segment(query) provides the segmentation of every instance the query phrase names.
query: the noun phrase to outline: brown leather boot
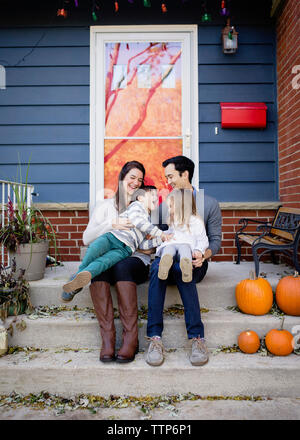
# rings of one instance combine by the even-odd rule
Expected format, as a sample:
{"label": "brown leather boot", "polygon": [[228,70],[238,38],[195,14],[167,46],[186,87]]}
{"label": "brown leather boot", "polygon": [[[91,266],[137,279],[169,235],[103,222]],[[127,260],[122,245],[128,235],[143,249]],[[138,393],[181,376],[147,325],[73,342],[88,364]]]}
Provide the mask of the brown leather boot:
{"label": "brown leather boot", "polygon": [[102,340],[102,345],[100,353],[100,361],[105,362],[110,362],[115,360],[115,348],[116,332],[114,322],[114,313],[112,299],[110,289],[110,283],[103,281],[96,281],[90,284],[90,290],[91,296],[95,311],[99,324],[100,328],[100,332]]}
{"label": "brown leather boot", "polygon": [[136,285],[134,282],[124,281],[120,281],[116,283],[119,312],[120,317],[123,327],[123,342],[121,347],[117,354],[116,361],[121,363],[125,363],[133,361],[138,350],[138,324],[137,319],[138,315],[137,311],[137,296]]}

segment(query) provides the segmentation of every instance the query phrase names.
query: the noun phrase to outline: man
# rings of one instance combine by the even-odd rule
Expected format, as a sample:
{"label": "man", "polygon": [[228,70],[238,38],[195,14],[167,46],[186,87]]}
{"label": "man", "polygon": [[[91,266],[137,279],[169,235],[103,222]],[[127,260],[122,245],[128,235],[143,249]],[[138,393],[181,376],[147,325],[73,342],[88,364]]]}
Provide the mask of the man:
{"label": "man", "polygon": [[[178,261],[174,262],[170,270],[167,280],[158,279],[159,262],[160,258],[156,257],[151,266],[148,296],[148,312],[147,335],[150,341],[146,359],[147,363],[152,366],[160,366],[164,360],[164,350],[161,338],[163,329],[163,313],[166,290],[168,284],[176,284],[180,294],[184,308],[185,321],[188,338],[192,340],[190,359],[192,365],[199,366],[205,364],[209,357],[204,335],[204,327],[201,318],[200,308],[196,284],[204,278],[208,268],[207,260],[219,251],[221,244],[221,232],[222,220],[220,208],[216,199],[206,195],[201,199],[201,193],[196,191],[191,184],[194,171],[194,162],[185,156],[177,156],[162,162],[168,184],[175,188],[193,191],[199,214],[199,207],[201,208],[209,242],[209,246],[203,256],[200,251],[193,251],[193,278],[191,282],[183,282],[181,270]],[[201,200],[204,207],[200,206]]]}

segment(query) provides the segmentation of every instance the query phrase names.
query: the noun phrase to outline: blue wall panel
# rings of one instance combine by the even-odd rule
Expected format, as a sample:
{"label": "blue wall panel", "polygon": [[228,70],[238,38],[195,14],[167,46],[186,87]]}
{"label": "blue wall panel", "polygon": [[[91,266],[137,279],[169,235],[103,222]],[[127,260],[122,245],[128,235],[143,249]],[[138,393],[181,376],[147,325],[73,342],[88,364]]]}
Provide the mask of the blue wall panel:
{"label": "blue wall panel", "polygon": [[[223,54],[221,44],[221,26],[199,26],[198,37],[199,122],[199,173],[200,187],[221,201],[270,201],[278,199],[277,178],[277,150],[276,139],[277,121],[275,47],[275,31],[272,26],[242,26],[236,26],[239,33],[239,42],[238,51],[234,54]],[[222,129],[220,102],[263,102],[267,104],[267,129]]]}
{"label": "blue wall panel", "polygon": [[[0,63],[6,67],[7,79],[7,90],[0,92],[0,179],[13,179],[16,175],[19,158],[24,165],[31,160],[29,179],[39,194],[34,201],[45,202],[85,202],[89,200],[89,46],[90,35],[89,26],[73,27],[40,27],[0,29]],[[210,25],[199,25],[198,45],[199,103],[199,140],[200,186],[221,201],[260,201],[277,199],[276,172],[277,168],[276,145],[277,120],[275,90],[275,57],[274,30],[271,26],[249,25],[245,24],[238,27],[239,35],[239,49],[235,55],[223,55],[220,38],[222,26]],[[268,123],[266,130],[222,130],[221,125],[220,101],[257,101],[266,102],[268,107],[267,117]],[[214,133],[218,126],[218,136]]]}

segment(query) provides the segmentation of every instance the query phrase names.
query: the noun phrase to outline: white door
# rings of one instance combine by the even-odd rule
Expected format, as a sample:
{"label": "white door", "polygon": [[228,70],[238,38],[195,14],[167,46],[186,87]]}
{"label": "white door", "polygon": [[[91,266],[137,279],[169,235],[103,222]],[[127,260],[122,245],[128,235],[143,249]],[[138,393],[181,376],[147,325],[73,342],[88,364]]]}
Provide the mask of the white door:
{"label": "white door", "polygon": [[195,173],[193,183],[198,188],[198,145],[197,26],[147,26],[91,27],[91,73],[90,114],[90,210],[94,207],[95,203],[105,197],[111,197],[116,190],[118,173],[126,161],[139,160],[146,168],[146,183],[155,185],[159,190],[162,197],[169,191],[161,164],[167,158],[182,154],[191,158],[195,163]]}

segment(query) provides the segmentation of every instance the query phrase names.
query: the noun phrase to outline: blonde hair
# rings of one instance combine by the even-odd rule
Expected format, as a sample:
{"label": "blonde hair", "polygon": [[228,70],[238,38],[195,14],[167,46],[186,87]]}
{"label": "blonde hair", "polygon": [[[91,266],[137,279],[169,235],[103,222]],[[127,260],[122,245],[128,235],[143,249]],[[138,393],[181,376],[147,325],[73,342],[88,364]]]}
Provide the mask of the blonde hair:
{"label": "blonde hair", "polygon": [[[196,207],[196,202],[192,191],[182,188],[178,189],[174,189],[167,197],[165,202],[169,204],[169,213],[168,224],[171,225],[182,226],[186,225],[189,229],[190,217],[193,215],[199,217]],[[174,211],[172,214],[170,211],[170,204],[172,200],[173,202]]]}

